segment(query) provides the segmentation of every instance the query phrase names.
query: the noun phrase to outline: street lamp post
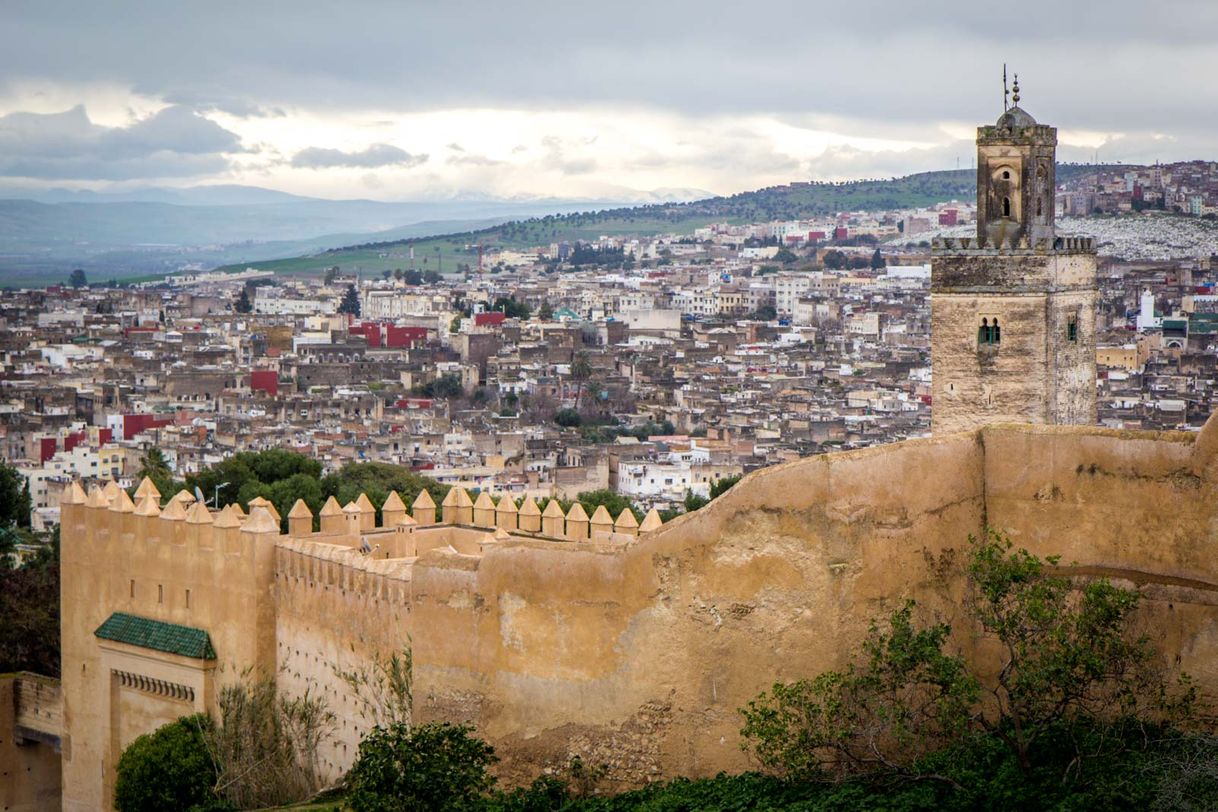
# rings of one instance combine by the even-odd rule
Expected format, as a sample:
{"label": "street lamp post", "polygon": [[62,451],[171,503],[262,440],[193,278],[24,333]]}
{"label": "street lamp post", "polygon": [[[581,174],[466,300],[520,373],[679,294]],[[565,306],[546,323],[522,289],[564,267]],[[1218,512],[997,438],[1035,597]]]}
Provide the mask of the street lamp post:
{"label": "street lamp post", "polygon": [[216,485],[214,489],[213,506],[215,509],[219,510],[218,493],[220,489],[229,485],[231,483],[227,481]]}

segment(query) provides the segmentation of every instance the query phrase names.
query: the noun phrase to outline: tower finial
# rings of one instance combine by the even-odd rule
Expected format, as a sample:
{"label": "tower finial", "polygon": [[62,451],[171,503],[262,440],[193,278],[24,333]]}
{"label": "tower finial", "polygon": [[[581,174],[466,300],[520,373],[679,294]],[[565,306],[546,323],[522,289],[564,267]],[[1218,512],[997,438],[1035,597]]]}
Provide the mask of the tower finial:
{"label": "tower finial", "polygon": [[1009,109],[1009,91],[1007,79],[1007,67],[1004,62],[1003,69],[1003,82],[1004,104],[1004,113]]}
{"label": "tower finial", "polygon": [[1018,74],[1015,72],[1012,90],[1012,101],[1017,107],[1020,100],[1020,95],[1018,78]]}

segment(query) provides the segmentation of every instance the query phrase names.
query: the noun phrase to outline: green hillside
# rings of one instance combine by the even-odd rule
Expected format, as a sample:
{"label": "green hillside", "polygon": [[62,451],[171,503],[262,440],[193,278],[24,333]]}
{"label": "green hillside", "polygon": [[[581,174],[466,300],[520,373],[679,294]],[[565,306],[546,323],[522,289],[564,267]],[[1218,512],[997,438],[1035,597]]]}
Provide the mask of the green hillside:
{"label": "green hillside", "polygon": [[[387,270],[414,268],[454,273],[460,264],[476,264],[478,243],[499,248],[528,248],[562,241],[593,240],[605,235],[646,237],[662,233],[690,234],[697,228],[716,222],[743,223],[810,218],[845,211],[875,211],[926,206],[953,200],[972,200],[976,190],[974,170],[950,170],[915,174],[900,178],[832,183],[805,182],[685,203],[661,204],[523,219],[477,230],[435,236],[361,244],[302,257],[248,263],[241,266],[228,266],[225,270],[253,267],[285,274],[317,275],[332,266],[374,275]],[[1081,165],[1059,165],[1059,180],[1064,181],[1091,169]]]}

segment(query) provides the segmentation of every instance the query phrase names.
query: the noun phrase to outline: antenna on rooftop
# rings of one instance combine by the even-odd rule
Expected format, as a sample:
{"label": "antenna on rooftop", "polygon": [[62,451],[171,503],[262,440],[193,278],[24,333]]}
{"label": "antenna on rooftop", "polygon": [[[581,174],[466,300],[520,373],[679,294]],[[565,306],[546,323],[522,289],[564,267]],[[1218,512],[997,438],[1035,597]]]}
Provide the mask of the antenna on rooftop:
{"label": "antenna on rooftop", "polygon": [[1007,67],[1004,62],[1003,69],[1003,92],[1004,100],[1003,105],[1005,113],[1009,108],[1009,94],[1007,78]]}

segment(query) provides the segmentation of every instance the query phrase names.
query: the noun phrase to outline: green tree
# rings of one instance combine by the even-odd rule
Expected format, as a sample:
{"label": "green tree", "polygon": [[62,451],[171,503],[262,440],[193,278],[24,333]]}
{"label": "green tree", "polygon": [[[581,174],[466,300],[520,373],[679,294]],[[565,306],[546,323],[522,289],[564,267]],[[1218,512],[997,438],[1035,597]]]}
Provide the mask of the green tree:
{"label": "green tree", "polygon": [[239,295],[234,305],[235,312],[243,314],[247,314],[252,312],[253,306],[249,296],[249,292],[248,287],[243,286]]}
{"label": "green tree", "polygon": [[578,411],[572,408],[565,408],[557,411],[554,416],[554,422],[558,425],[565,428],[577,428],[582,424],[582,419]]}
{"label": "green tree", "polygon": [[832,249],[825,252],[822,259],[825,268],[834,270],[838,270],[846,268],[848,264],[848,258],[844,253],[835,249]]}
{"label": "green tree", "polygon": [[[11,566],[6,558],[0,561],[0,641],[0,673],[27,671],[58,678],[60,672],[60,592],[59,531],[57,526],[49,542],[20,566]],[[0,535],[14,538],[17,532],[11,528],[1,528]]]}
{"label": "green tree", "polygon": [[1032,770],[1031,750],[1039,738],[1065,719],[1119,715],[1136,717],[1150,712],[1148,704],[1167,692],[1159,674],[1149,666],[1155,654],[1148,638],[1132,634],[1129,621],[1141,598],[1137,591],[1115,586],[1106,579],[1093,579],[1075,591],[1069,579],[1048,573],[1061,560],[1057,555],[1042,559],[1023,550],[1015,550],[1007,537],[992,531],[985,540],[970,539],[972,549],[968,568],[971,613],[985,634],[999,642],[1003,656],[996,684],[991,691],[997,712],[981,716],[984,727],[1009,746],[1025,774]]}
{"label": "green tree", "polygon": [[502,312],[509,318],[517,318],[523,320],[527,320],[531,314],[531,310],[527,303],[518,301],[514,298],[500,297],[493,302],[492,310]]}
{"label": "green tree", "polygon": [[712,500],[716,498],[729,490],[743,478],[743,474],[719,478],[712,483],[710,489],[710,497]]}
{"label": "green tree", "polygon": [[796,261],[798,258],[791,250],[785,247],[781,247],[772,259],[785,265],[788,265]]}
{"label": "green tree", "polygon": [[688,489],[683,501],[683,505],[685,512],[693,512],[709,504],[710,499],[696,494],[691,490]]}
{"label": "green tree", "polygon": [[493,786],[494,780],[487,768],[497,760],[491,746],[472,735],[472,728],[444,723],[432,723],[412,728],[402,722],[385,727],[376,727],[361,741],[357,759],[347,778],[351,791],[348,801],[353,812],[387,812],[408,809],[445,811],[472,809]]}
{"label": "green tree", "polygon": [[207,715],[197,714],[168,724],[149,734],[139,736],[124,750],[117,763],[114,795],[115,809],[121,812],[161,812],[172,809],[185,810],[210,804],[217,799],[213,789],[217,779],[216,770],[204,738],[212,727]]}
{"label": "green tree", "polygon": [[85,287],[88,284],[86,275],[83,269],[77,268],[72,271],[69,278],[69,283],[72,287],[77,289]]}
{"label": "green tree", "polygon": [[886,267],[886,262],[879,248],[877,247],[872,256],[870,262],[870,268],[873,270],[878,270]]}
{"label": "green tree", "polygon": [[358,292],[354,284],[349,284],[345,292],[342,300],[338,308],[338,313],[351,315],[356,317],[360,316],[361,310],[360,300]]}
{"label": "green tree", "polygon": [[790,777],[804,780],[871,772],[889,772],[904,775],[916,775],[917,759],[953,740],[968,728],[972,708],[979,696],[979,686],[962,658],[945,654],[942,649],[952,629],[941,623],[919,631],[912,623],[913,601],[892,613],[884,628],[874,623],[862,647],[865,658],[842,672],[828,671],[813,679],[777,685],[742,708],[744,745],[766,768]]}
{"label": "green tree", "polygon": [[543,321],[551,321],[554,317],[554,310],[548,300],[543,301],[538,310],[537,317]]}
{"label": "green tree", "polygon": [[156,447],[149,447],[141,457],[140,467],[136,474],[137,481],[142,481],[145,477],[151,480],[161,495],[162,501],[167,500],[181,490],[184,485],[174,479],[172,471],[162,451]]}
{"label": "green tree", "polygon": [[777,685],[743,709],[745,744],[769,770],[802,777],[876,775],[915,777],[967,770],[960,762],[988,759],[993,770],[1012,769],[1028,787],[1051,778],[1062,786],[1111,759],[1124,757],[1140,736],[1143,749],[1157,726],[1187,716],[1195,695],[1188,680],[1172,688],[1150,664],[1157,656],[1146,638],[1135,634],[1130,621],[1140,595],[1099,578],[1076,587],[1069,579],[1052,574],[1057,557],[1041,558],[1014,547],[1004,536],[990,532],[984,540],[970,539],[966,602],[971,630],[997,659],[997,676],[989,679],[946,648],[951,630],[942,623],[919,629],[912,623],[912,601],[890,617],[886,631],[874,626],[863,647],[864,660],[809,680]]}
{"label": "green tree", "polygon": [[32,500],[30,495],[28,480],[14,467],[0,460],[0,527],[14,527],[29,528],[31,523]]}
{"label": "green tree", "polygon": [[581,352],[577,354],[570,367],[570,375],[577,385],[574,410],[578,412],[583,392],[586,384],[593,377],[594,371],[589,361],[586,353]]}
{"label": "green tree", "polygon": [[603,505],[615,520],[621,514],[623,510],[630,509],[640,521],[644,518],[644,513],[638,509],[628,497],[608,489],[600,489],[592,491],[580,492],[577,498],[589,516],[595,512],[596,508]]}

